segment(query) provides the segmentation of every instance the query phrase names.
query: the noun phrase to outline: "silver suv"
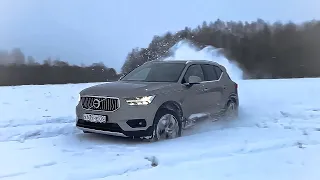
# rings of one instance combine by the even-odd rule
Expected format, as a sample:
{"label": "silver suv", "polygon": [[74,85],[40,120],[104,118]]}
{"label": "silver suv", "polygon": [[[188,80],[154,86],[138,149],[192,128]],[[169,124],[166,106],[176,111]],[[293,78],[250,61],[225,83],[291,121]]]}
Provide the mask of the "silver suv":
{"label": "silver suv", "polygon": [[150,61],[135,69],[117,81],[105,83],[87,88],[81,91],[79,97],[79,102],[76,108],[76,113],[77,117],[76,126],[85,132],[97,133],[127,137],[147,139],[153,141],[170,138],[175,138],[181,136],[183,130],[196,124],[199,117],[225,117],[226,115],[233,118],[237,116],[239,103],[238,96],[238,85],[231,80],[225,68],[221,65],[211,61],[205,61],[196,60],[192,61]]}

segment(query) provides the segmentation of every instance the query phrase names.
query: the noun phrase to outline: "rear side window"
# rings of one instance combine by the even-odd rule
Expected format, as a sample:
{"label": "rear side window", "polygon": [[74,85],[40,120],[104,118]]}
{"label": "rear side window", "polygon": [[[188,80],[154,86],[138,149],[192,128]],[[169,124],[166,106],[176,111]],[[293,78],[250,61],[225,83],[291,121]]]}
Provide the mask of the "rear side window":
{"label": "rear side window", "polygon": [[215,70],[217,74],[218,79],[219,79],[223,71],[217,66],[213,66],[215,67]]}
{"label": "rear side window", "polygon": [[219,75],[218,77],[215,70],[215,66],[211,65],[203,64],[205,65],[201,65],[203,69],[204,73],[205,81],[211,81],[218,80]]}

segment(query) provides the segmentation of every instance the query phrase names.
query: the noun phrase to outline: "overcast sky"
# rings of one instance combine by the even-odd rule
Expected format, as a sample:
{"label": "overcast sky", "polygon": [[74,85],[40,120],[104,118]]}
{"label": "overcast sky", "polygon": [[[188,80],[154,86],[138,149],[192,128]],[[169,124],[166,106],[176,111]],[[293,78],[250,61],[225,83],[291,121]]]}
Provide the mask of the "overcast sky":
{"label": "overcast sky", "polygon": [[219,18],[223,20],[236,20],[251,21],[260,18],[271,22],[279,20],[284,21],[291,20],[297,22],[314,19],[320,19],[320,0],[270,0],[266,1],[252,0],[133,0],[0,0],[0,49],[9,50],[14,47],[19,47],[27,55],[31,55],[41,61],[48,56],[57,57],[75,64],[90,64],[94,62],[103,62],[108,66],[119,70],[128,52],[135,47],[146,47],[154,35],[160,35],[168,31],[182,30],[185,26],[194,27],[200,24],[205,20],[213,21]]}

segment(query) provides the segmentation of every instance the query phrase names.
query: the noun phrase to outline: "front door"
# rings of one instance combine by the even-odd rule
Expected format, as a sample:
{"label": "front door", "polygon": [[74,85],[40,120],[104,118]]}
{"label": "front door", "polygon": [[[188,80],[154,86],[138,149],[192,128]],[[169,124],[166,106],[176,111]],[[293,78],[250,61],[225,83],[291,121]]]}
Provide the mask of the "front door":
{"label": "front door", "polygon": [[183,93],[185,94],[184,96],[185,98],[182,104],[182,105],[185,110],[185,117],[189,118],[193,116],[199,116],[200,114],[198,113],[203,113],[204,111],[206,100],[206,96],[204,90],[204,84],[202,83],[204,80],[204,74],[200,65],[196,64],[194,65],[190,65],[187,70],[184,76],[182,84],[183,83],[188,83],[188,80],[190,76],[196,76],[200,78],[202,82],[199,84],[195,84],[190,87],[184,87],[185,89]]}

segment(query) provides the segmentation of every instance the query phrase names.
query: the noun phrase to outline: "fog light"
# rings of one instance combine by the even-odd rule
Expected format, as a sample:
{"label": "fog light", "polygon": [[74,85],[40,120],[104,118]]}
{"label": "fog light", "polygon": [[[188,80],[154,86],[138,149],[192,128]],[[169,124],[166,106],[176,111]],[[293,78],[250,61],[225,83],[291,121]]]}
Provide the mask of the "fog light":
{"label": "fog light", "polygon": [[133,120],[128,120],[127,123],[131,128],[146,127],[146,120],[144,119],[131,119]]}

